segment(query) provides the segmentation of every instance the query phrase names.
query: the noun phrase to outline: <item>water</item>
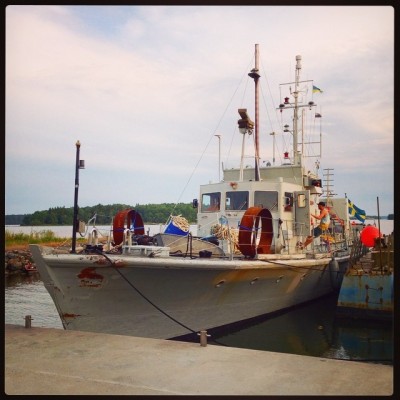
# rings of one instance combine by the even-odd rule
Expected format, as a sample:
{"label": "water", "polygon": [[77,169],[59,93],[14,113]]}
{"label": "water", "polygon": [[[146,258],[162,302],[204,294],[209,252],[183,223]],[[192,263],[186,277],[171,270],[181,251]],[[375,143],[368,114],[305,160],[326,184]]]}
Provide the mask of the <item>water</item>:
{"label": "water", "polygon": [[[31,226],[9,225],[5,225],[5,230],[6,230],[12,233],[25,233],[23,234],[39,233],[45,231],[52,231],[56,237],[65,238],[72,237],[72,226],[65,225],[63,226]],[[155,224],[151,225],[145,225],[145,233],[149,235],[154,235],[163,232],[165,225],[161,224]],[[113,228],[108,225],[100,225],[95,227],[99,233],[99,237],[107,237],[111,229]],[[196,225],[190,225],[191,232],[196,231]],[[87,227],[89,232],[93,227]],[[78,233],[77,235],[78,239],[80,236]]]}
{"label": "water", "polygon": [[[54,232],[55,236],[64,238],[65,237],[72,237],[72,226],[29,226],[9,225],[5,225],[5,230],[6,230],[12,233],[23,233],[27,234],[49,230]],[[388,235],[393,232],[394,220],[380,219],[380,229],[383,234]],[[164,232],[165,225],[161,224],[154,224],[150,225],[145,225],[145,234],[154,235],[158,233]],[[108,225],[95,226],[99,231],[100,235],[106,237],[110,231],[111,227]],[[197,233],[197,225],[190,225],[190,232],[195,236]],[[378,220],[366,220],[365,223],[377,226],[378,228]],[[87,228],[91,230],[91,227]]]}
{"label": "water", "polygon": [[5,278],[5,324],[25,325],[25,315],[31,315],[33,319],[32,326],[50,328],[56,328],[63,329],[63,327],[55,306],[40,277],[38,273],[27,276],[19,274],[9,276]]}
{"label": "water", "polygon": [[[365,321],[355,321],[336,317],[336,312],[337,293],[272,317],[259,318],[251,323],[243,324],[223,330],[216,330],[209,339],[209,344],[217,344],[226,346],[311,356],[335,359],[375,362],[393,365],[393,333],[392,326],[387,323],[376,323]],[[63,329],[62,324],[52,300],[37,273],[30,276],[10,276],[6,278],[5,287],[5,324],[24,325],[26,315],[32,315],[32,326],[50,328]],[[193,335],[181,340],[199,342],[199,337]]]}
{"label": "water", "polygon": [[214,335],[214,340],[226,346],[286,353],[335,359],[375,362],[387,364],[393,364],[393,328],[391,323],[362,320],[354,320],[336,316],[337,294],[333,294],[276,316],[260,318],[259,321],[230,332],[224,332]]}

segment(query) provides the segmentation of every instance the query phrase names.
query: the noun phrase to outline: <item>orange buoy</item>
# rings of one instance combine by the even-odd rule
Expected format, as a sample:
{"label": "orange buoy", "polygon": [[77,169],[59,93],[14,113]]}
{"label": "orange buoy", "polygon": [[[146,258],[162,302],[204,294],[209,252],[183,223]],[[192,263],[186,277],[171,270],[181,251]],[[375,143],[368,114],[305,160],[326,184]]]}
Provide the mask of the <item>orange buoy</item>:
{"label": "orange buoy", "polygon": [[381,236],[379,229],[374,226],[367,226],[361,231],[360,236],[361,242],[367,247],[373,247],[375,244],[375,239]]}
{"label": "orange buoy", "polygon": [[[241,220],[239,228],[239,241],[238,246],[243,255],[250,257],[253,257],[257,254],[267,254],[271,253],[271,246],[273,235],[272,216],[270,211],[266,208],[254,207],[249,207],[246,211]],[[261,229],[259,233],[259,229],[260,219],[261,221]]]}
{"label": "orange buoy", "polygon": [[142,218],[140,214],[136,211],[132,209],[129,209],[118,212],[114,218],[113,225],[113,233],[114,241],[116,245],[122,243],[123,239],[124,229],[134,229],[134,234],[139,235],[144,235],[144,226]]}

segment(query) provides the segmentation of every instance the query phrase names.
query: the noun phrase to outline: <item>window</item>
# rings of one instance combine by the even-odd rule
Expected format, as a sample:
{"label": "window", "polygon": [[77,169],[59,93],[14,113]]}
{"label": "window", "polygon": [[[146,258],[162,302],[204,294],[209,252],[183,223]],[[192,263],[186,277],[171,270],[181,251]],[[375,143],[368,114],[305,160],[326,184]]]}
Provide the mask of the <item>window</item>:
{"label": "window", "polygon": [[255,191],[254,198],[254,206],[268,209],[271,211],[277,210],[278,204],[278,192],[276,191]]}
{"label": "window", "polygon": [[249,192],[247,191],[233,191],[231,192],[227,192],[226,195],[226,210],[246,210],[248,207],[248,202]]}
{"label": "window", "polygon": [[297,197],[297,205],[299,208],[303,208],[306,207],[306,198],[305,194],[298,194]]}
{"label": "window", "polygon": [[285,192],[284,203],[284,211],[291,211],[293,206],[293,193],[287,192]]}
{"label": "window", "polygon": [[202,195],[201,210],[203,212],[215,212],[220,210],[220,206],[221,194],[220,192],[216,192],[212,193],[206,193]]}

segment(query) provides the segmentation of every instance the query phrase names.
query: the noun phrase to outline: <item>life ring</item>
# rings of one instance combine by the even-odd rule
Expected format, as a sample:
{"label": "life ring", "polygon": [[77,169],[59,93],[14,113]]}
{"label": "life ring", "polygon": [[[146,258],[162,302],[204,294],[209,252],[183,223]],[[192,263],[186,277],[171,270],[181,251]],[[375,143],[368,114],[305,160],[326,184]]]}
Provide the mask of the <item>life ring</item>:
{"label": "life ring", "polygon": [[[272,216],[270,210],[266,208],[256,207],[249,207],[246,211],[241,220],[239,228],[239,241],[238,246],[242,254],[249,257],[253,257],[257,254],[271,254],[271,247],[273,236]],[[261,218],[261,234],[258,235],[260,220]],[[257,246],[257,238],[259,235],[259,242]]]}
{"label": "life ring", "polygon": [[115,245],[119,245],[123,241],[125,229],[131,229],[131,225],[133,225],[133,230],[135,235],[144,235],[145,231],[143,221],[141,216],[138,212],[133,209],[129,209],[118,212],[115,216],[113,222],[113,236]]}

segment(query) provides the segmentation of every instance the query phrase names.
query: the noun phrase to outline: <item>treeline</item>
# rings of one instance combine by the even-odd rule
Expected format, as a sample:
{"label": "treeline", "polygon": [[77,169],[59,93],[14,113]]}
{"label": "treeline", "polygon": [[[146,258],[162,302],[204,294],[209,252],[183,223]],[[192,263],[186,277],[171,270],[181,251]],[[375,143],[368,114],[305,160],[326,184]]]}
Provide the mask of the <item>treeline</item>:
{"label": "treeline", "polygon": [[[193,208],[191,203],[188,204],[182,203],[175,204],[171,203],[165,203],[161,204],[150,204],[144,205],[136,204],[135,206],[122,204],[104,205],[99,204],[94,206],[78,208],[78,219],[87,223],[91,219],[95,217],[95,223],[98,225],[106,225],[111,224],[112,218],[120,211],[128,209],[134,209],[140,213],[145,224],[160,223],[166,223],[170,215],[180,215],[187,219],[190,223],[195,223],[197,210]],[[73,207],[68,208],[64,207],[55,207],[47,210],[34,212],[34,214],[5,216],[5,225],[41,226],[46,225],[72,225],[74,211]]]}
{"label": "treeline", "polygon": [[[79,208],[78,219],[87,222],[96,215],[96,225],[108,225],[117,212],[127,209],[134,209],[140,213],[143,219],[146,224],[159,223],[165,223],[170,215],[181,215],[187,219],[190,223],[195,223],[197,210],[193,208],[191,203],[179,203],[176,205],[172,203],[164,203],[160,204],[150,204],[144,205],[136,204],[135,206],[122,204],[104,205],[99,204],[95,206]],[[20,215],[5,215],[5,225],[41,226],[46,225],[72,225],[73,219],[73,207],[67,208],[61,206],[42,211],[37,211],[32,214]],[[388,214],[387,219],[394,220],[394,214]],[[367,219],[377,219],[377,216],[367,216]]]}
{"label": "treeline", "polygon": [[21,225],[25,216],[26,215],[15,214],[11,214],[13,215],[5,215],[5,225]]}

